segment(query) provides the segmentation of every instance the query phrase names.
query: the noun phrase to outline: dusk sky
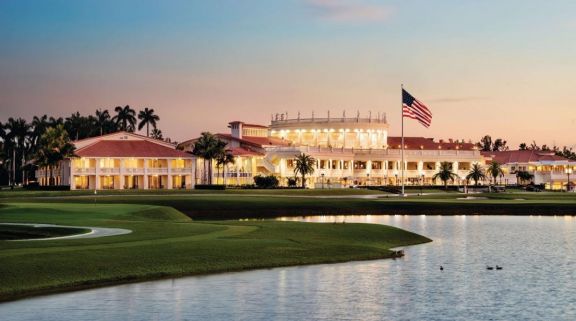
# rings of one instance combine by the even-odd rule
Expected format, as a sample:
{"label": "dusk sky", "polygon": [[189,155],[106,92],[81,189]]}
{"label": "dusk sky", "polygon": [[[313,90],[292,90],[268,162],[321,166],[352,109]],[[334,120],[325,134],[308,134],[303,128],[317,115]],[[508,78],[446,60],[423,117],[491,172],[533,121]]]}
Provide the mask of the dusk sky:
{"label": "dusk sky", "polygon": [[12,117],[30,118],[42,114],[67,116],[73,112],[92,113],[97,109],[129,104],[134,108],[153,107],[161,118],[159,125],[165,136],[180,141],[193,137],[203,131],[225,132],[228,121],[241,120],[252,123],[269,124],[270,114],[285,112],[309,116],[313,110],[321,117],[330,109],[335,116],[346,110],[348,115],[387,112],[391,135],[400,135],[400,84],[429,106],[434,115],[432,126],[427,130],[411,119],[406,121],[406,135],[477,140],[484,134],[506,138],[514,149],[521,141],[573,146],[576,142],[575,80],[576,70],[576,1],[476,0],[394,0],[312,0],[142,1],[74,0],[62,1],[0,0],[0,122]]}

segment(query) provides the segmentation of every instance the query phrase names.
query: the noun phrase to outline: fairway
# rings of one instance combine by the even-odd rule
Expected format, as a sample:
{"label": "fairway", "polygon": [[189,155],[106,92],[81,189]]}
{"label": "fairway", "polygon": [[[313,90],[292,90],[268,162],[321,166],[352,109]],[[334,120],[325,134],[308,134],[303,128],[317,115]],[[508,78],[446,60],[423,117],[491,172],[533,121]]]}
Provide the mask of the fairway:
{"label": "fairway", "polygon": [[0,241],[0,300],[6,300],[35,294],[159,278],[270,267],[384,258],[391,256],[390,248],[421,243],[431,241],[424,237],[389,226],[362,224],[322,224],[269,221],[206,221],[196,222],[173,208],[155,205],[70,203],[2,203],[0,207],[0,222],[21,223],[38,223],[119,228],[133,230],[130,234],[91,239],[52,240],[29,242]]}
{"label": "fairway", "polygon": [[[116,191],[103,193],[96,195],[92,194],[65,192],[49,192],[39,195],[35,192],[30,192],[8,191],[0,192],[0,203],[15,201],[39,203],[62,202],[84,204],[139,204],[169,206],[193,218],[206,220],[250,218],[273,218],[281,216],[323,215],[346,214],[394,214],[421,215],[425,214],[444,215],[576,215],[576,193],[548,192],[535,193],[518,191],[502,193],[469,194],[440,192],[422,195],[412,194],[406,197],[376,191],[349,189],[341,190],[241,190],[219,191],[193,191],[186,193],[162,193],[162,191],[150,191],[140,194],[129,191]],[[476,199],[465,199],[471,195]]]}

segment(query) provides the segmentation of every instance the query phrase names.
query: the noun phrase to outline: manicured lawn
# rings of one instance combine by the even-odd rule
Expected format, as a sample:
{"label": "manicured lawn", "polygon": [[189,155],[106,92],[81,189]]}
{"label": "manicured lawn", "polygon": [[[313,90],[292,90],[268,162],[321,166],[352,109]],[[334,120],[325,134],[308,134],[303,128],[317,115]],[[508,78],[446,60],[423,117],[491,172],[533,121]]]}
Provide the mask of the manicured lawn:
{"label": "manicured lawn", "polygon": [[173,208],[153,205],[104,204],[96,203],[0,203],[0,222],[44,223],[83,226],[115,227],[133,230],[131,234],[99,238],[25,242],[0,241],[0,301],[34,294],[134,281],[167,277],[270,267],[383,258],[390,257],[389,248],[431,241],[424,237],[392,227],[364,224],[323,224],[270,221],[206,221],[196,222]]}
{"label": "manicured lawn", "polygon": [[[213,190],[103,190],[97,191],[97,195],[182,195],[222,194],[227,195],[248,195],[252,194],[267,195],[304,196],[328,196],[351,195],[385,195],[385,192],[363,189],[356,189],[347,188],[343,189],[228,189],[223,191]],[[0,190],[0,198],[38,197],[75,196],[79,196],[94,195],[94,190],[58,191],[29,191],[20,188],[13,190]]]}
{"label": "manicured lawn", "polygon": [[[11,199],[29,202],[42,202],[46,203],[59,202],[101,204],[143,204],[173,207],[195,219],[269,218],[283,216],[350,214],[412,214],[459,215],[463,214],[536,215],[576,215],[576,193],[547,192],[539,193],[524,192],[476,194],[442,193],[427,195],[412,195],[407,198],[389,194],[377,194],[367,195],[368,199],[356,194],[324,195],[294,195],[289,191],[273,191],[278,194],[261,194],[261,190],[240,193],[233,193],[213,191],[207,194],[198,193],[180,194],[142,194],[65,196],[43,197],[23,197]],[[0,198],[0,203],[9,200]],[[463,199],[467,197],[473,197],[478,199]]]}

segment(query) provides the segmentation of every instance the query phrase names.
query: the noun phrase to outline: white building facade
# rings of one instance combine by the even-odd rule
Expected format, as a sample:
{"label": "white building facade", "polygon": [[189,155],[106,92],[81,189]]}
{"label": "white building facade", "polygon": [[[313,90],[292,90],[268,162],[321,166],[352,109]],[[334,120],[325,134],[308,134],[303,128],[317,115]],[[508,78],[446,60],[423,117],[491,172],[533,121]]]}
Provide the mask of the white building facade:
{"label": "white building facade", "polygon": [[[288,178],[294,178],[295,157],[302,152],[316,159],[316,167],[314,173],[307,178],[307,185],[311,187],[327,187],[336,188],[357,185],[401,185],[401,145],[399,137],[389,137],[388,132],[389,126],[383,114],[375,117],[353,117],[299,118],[291,119],[284,115],[275,117],[269,126],[254,125],[236,121],[229,123],[230,134],[216,134],[217,137],[228,142],[228,149],[237,157],[238,163],[221,170],[228,179],[228,184],[253,184],[253,177],[257,175],[273,175],[279,177],[281,185],[286,185]],[[432,180],[441,162],[450,162],[458,177],[453,184],[462,184],[473,163],[484,163],[485,159],[473,144],[452,140],[436,142],[432,138],[414,137],[405,137],[404,163],[405,167],[405,185],[441,184]],[[180,148],[188,151],[192,150],[195,139],[180,144]],[[239,173],[246,173],[244,179],[237,180]],[[218,175],[215,168],[212,172]]]}
{"label": "white building facade", "polygon": [[96,190],[109,189],[193,189],[195,179],[195,157],[187,153],[177,150],[174,145],[166,142],[127,132],[118,132],[112,134],[90,138],[74,142],[76,156],[62,161],[55,169],[41,168],[37,170],[36,175],[41,185],[69,185],[71,190],[84,189]]}

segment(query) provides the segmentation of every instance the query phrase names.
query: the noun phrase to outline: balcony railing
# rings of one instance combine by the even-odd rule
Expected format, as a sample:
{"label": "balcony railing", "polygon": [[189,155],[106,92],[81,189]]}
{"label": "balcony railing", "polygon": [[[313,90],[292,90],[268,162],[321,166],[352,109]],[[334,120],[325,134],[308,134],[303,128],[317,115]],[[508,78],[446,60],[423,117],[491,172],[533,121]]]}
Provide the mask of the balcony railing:
{"label": "balcony railing", "polygon": [[[401,149],[377,149],[355,148],[336,148],[326,147],[304,146],[291,146],[289,147],[275,147],[267,149],[269,152],[290,153],[298,154],[302,152],[307,153],[328,153],[336,156],[345,154],[349,156],[373,155],[375,157],[380,157],[393,156],[397,157],[401,156]],[[430,157],[455,156],[476,157],[480,157],[480,152],[476,150],[405,150],[404,153],[405,157],[411,157],[418,156],[419,158]]]}
{"label": "balcony railing", "polygon": [[72,168],[72,174],[79,175],[95,175],[95,168]]}
{"label": "balcony railing", "polygon": [[288,124],[311,123],[340,123],[344,122],[353,123],[382,123],[387,124],[386,117],[385,115],[382,117],[341,117],[319,118],[306,118],[284,119],[276,119],[271,121],[271,127]]}

